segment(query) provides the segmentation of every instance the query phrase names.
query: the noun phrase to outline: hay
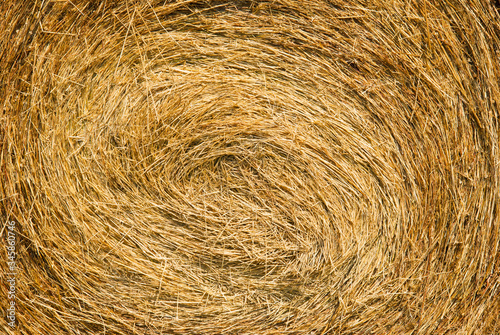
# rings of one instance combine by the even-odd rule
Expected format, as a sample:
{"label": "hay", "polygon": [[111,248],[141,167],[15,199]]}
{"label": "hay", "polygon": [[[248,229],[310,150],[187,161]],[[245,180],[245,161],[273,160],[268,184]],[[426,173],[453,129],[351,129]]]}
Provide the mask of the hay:
{"label": "hay", "polygon": [[[492,1],[379,1],[177,1],[29,1],[7,0],[0,4],[0,146],[0,216],[5,236],[7,222],[14,221],[17,229],[16,326],[13,330],[2,317],[0,329],[9,334],[498,334],[500,330],[499,108],[500,104],[500,16]],[[2,242],[2,267],[7,268],[7,244]],[[1,294],[9,289],[4,275]],[[0,305],[6,311],[9,301],[1,298]]]}

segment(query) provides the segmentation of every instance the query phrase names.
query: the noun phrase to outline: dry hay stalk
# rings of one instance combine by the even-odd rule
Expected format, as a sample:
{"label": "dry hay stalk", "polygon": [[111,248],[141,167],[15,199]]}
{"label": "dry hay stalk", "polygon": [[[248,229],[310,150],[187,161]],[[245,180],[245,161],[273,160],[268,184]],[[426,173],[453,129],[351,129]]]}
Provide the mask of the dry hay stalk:
{"label": "dry hay stalk", "polygon": [[[385,1],[287,0],[263,1],[193,1],[6,0],[1,3],[0,38],[0,214],[4,242],[7,222],[15,221],[17,229],[16,326],[13,330],[2,316],[0,330],[10,334],[500,334],[499,136],[500,16],[494,3],[486,0]],[[8,283],[2,276],[0,306],[6,311]],[[7,269],[7,243],[1,242],[2,268]]]}

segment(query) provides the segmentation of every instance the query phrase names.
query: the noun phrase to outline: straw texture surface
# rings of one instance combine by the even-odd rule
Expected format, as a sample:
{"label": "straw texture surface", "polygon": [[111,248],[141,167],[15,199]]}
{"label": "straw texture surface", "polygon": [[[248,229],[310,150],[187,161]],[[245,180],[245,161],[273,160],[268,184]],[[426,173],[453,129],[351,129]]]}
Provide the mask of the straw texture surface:
{"label": "straw texture surface", "polygon": [[[279,0],[269,1],[192,1],[4,0],[0,5],[0,215],[2,227],[1,266],[7,270],[7,221],[16,223],[16,328],[9,327],[4,316],[0,322],[1,334],[156,334],[500,334],[500,117],[500,17],[497,2],[476,0],[394,1]],[[6,311],[8,284],[2,276],[0,307]]]}

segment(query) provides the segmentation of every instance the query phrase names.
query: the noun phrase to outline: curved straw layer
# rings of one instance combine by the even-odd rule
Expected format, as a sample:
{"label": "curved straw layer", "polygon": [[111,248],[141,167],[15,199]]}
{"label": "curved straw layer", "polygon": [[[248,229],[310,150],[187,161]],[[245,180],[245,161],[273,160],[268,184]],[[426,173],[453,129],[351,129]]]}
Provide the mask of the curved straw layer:
{"label": "curved straw layer", "polygon": [[[400,1],[386,2],[328,1],[153,1],[8,1],[1,5],[0,40],[1,169],[0,204],[1,220],[17,222],[17,331],[22,334],[489,334],[500,332],[499,138],[500,16],[489,1]],[[13,334],[3,317],[0,328]],[[2,266],[6,266],[7,251],[2,249]],[[2,308],[7,308],[8,299],[0,299]]]}

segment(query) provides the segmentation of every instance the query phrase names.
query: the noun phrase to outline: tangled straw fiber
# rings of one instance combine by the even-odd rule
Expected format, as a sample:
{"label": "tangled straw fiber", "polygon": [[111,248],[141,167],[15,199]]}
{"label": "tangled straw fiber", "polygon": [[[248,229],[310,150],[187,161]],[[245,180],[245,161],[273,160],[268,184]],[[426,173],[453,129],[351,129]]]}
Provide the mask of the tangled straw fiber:
{"label": "tangled straw fiber", "polygon": [[[10,328],[4,316],[0,322],[1,333],[12,334],[500,334],[500,114],[500,17],[495,2],[474,0],[394,1],[281,0],[265,1],[193,1],[6,0],[1,3],[0,38],[0,212],[4,242],[7,222],[15,221],[17,231],[16,326]],[[8,283],[3,275],[1,307],[6,311]],[[2,268],[7,269],[7,243],[1,242]]]}

